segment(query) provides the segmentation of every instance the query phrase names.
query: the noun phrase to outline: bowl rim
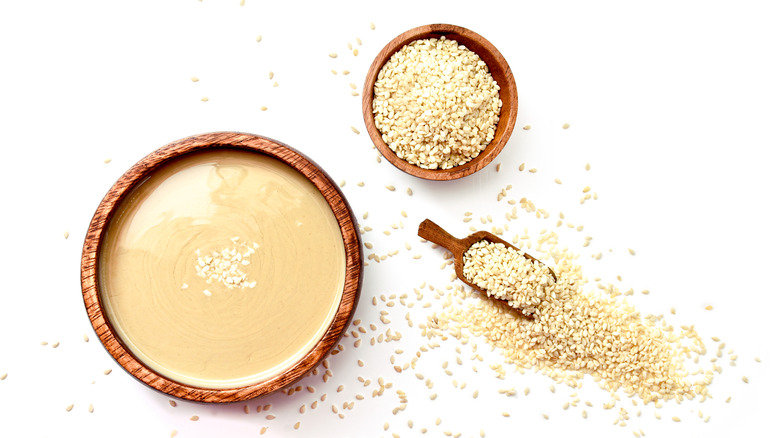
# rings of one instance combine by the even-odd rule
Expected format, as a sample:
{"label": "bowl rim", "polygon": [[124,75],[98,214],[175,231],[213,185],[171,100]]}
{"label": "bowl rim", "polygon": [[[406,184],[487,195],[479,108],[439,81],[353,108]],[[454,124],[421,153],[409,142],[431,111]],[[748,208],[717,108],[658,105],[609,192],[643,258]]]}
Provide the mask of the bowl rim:
{"label": "bowl rim", "polygon": [[[237,132],[214,132],[191,136],[170,143],[148,154],[129,169],[114,183],[100,203],[90,223],[84,242],[81,260],[81,276],[82,294],[86,311],[95,332],[104,347],[118,364],[134,377],[154,389],[177,398],[206,403],[222,403],[244,401],[271,393],[300,379],[327,357],[349,325],[357,306],[363,279],[363,254],[357,219],[339,187],[326,172],[304,154],[285,144],[263,136]],[[206,388],[189,385],[162,376],[135,357],[119,338],[103,310],[100,300],[98,270],[99,251],[109,223],[126,196],[159,168],[175,159],[187,154],[216,149],[232,149],[256,152],[279,160],[296,170],[313,183],[324,197],[333,212],[339,226],[344,244],[346,260],[344,289],[334,317],[322,337],[309,352],[284,371],[258,382],[233,388]]]}
{"label": "bowl rim", "polygon": [[[485,167],[496,158],[508,141],[516,123],[518,100],[516,82],[507,61],[495,46],[482,36],[467,28],[450,24],[436,23],[416,27],[401,33],[389,42],[380,50],[368,70],[364,84],[362,98],[362,108],[364,121],[368,133],[379,152],[393,165],[404,172],[422,179],[442,181],[458,179],[472,174]],[[374,85],[380,71],[392,55],[412,41],[428,38],[438,38],[443,37],[453,39],[479,55],[488,66],[492,75],[501,74],[506,80],[499,93],[502,103],[499,125],[502,129],[499,136],[498,127],[495,137],[478,156],[466,163],[449,169],[424,169],[398,157],[383,140],[379,131],[376,127],[373,111]]]}

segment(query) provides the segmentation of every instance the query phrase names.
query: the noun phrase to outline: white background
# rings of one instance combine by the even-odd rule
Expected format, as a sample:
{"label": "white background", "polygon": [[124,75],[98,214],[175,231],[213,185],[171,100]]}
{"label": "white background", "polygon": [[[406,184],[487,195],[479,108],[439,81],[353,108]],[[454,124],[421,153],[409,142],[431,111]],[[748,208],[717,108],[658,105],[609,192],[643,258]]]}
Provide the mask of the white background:
{"label": "white background", "polygon": [[[721,437],[776,433],[778,280],[777,275],[780,108],[779,6],[771,1],[541,2],[319,2],[182,0],[181,1],[42,1],[0,3],[0,146],[3,151],[0,340],[0,396],[0,436],[135,436],[158,437],[257,436],[264,425],[268,436],[421,436],[443,436],[446,431],[464,436],[566,436],[632,437],[641,430],[648,436]],[[502,226],[509,205],[495,201],[500,189],[511,183],[510,199],[526,197],[552,214],[547,221],[526,213],[510,223],[510,235],[555,228],[558,211],[584,231],[559,227],[561,244],[577,252],[587,276],[651,294],[628,297],[641,313],[663,313],[672,325],[694,325],[713,355],[719,336],[738,357],[736,367],[722,359],[708,402],[667,403],[662,409],[633,405],[625,395],[620,403],[631,416],[625,427],[614,425],[618,410],[601,408],[610,397],[585,378],[579,408],[561,409],[573,390],[560,386],[551,394],[549,377],[510,372],[502,382],[489,368],[502,358],[477,339],[484,362],[470,362],[470,348],[464,346],[463,367],[455,365],[455,341],[421,357],[415,369],[396,374],[388,360],[398,348],[397,363],[408,362],[425,340],[417,328],[440,304],[426,287],[431,309],[390,307],[391,328],[404,334],[400,342],[370,346],[368,333],[359,349],[345,338],[345,352],[330,359],[334,377],[326,383],[317,375],[300,382],[317,388],[315,393],[280,394],[229,406],[181,402],[173,409],[167,397],[138,383],[114,363],[95,337],[83,308],[79,280],[80,251],[88,223],[103,195],[124,171],[152,150],[185,136],[219,130],[252,132],[280,140],[307,154],[339,182],[357,216],[374,230],[364,236],[378,254],[401,251],[380,264],[370,261],[356,317],[385,329],[371,297],[408,293],[423,282],[444,290],[452,268],[441,269],[444,254],[416,238],[416,225],[427,216],[461,237],[473,226],[489,229],[491,225],[461,221],[466,210]],[[359,97],[350,96],[350,81],[360,89],[374,55],[394,36],[415,26],[438,22],[457,24],[481,33],[501,51],[514,71],[519,93],[519,115],[514,135],[492,166],[456,182],[431,182],[409,177],[376,156],[363,124]],[[379,376],[394,384],[382,397],[370,397]],[[394,416],[398,389],[407,392],[408,408]],[[599,195],[598,201],[578,202],[587,184]],[[301,415],[298,408],[324,395],[327,401]],[[435,383],[432,391],[413,376],[420,371]],[[341,408],[358,394],[367,396],[350,410]],[[594,403],[586,420],[580,416],[586,399]],[[519,394],[509,398],[497,391],[512,386]],[[449,360],[453,378],[443,374],[441,361]],[[258,415],[256,406],[270,403],[272,410]],[[469,385],[463,390],[452,387],[452,378]],[[361,53],[352,57],[346,45],[351,42]],[[416,328],[408,328],[404,316],[408,310]],[[590,248],[581,246],[586,235],[594,237]],[[521,162],[539,173],[519,172]],[[403,221],[404,228],[383,234]],[[365,388],[357,377],[373,380]],[[330,411],[335,403],[344,419]]]}

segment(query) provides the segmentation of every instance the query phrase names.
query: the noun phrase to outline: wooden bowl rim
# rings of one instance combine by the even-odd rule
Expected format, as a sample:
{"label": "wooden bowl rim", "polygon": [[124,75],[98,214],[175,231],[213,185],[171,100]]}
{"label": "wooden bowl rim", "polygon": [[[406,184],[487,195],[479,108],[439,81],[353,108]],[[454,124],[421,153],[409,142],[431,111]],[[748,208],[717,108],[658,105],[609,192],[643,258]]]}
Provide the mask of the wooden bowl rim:
{"label": "wooden bowl rim", "polygon": [[[472,174],[488,165],[503,149],[512,134],[517,117],[517,89],[513,74],[506,60],[497,48],[481,35],[467,28],[450,24],[437,23],[417,27],[402,33],[385,45],[376,56],[367,73],[363,88],[362,107],[364,121],[369,135],[379,152],[393,165],[404,172],[423,179],[441,181],[458,179]],[[467,163],[448,169],[424,169],[399,158],[383,140],[379,131],[376,127],[373,112],[374,84],[381,69],[393,54],[412,41],[429,38],[438,38],[442,36],[455,40],[480,56],[488,65],[491,73],[496,81],[496,75],[500,74],[506,81],[499,93],[502,103],[499,126],[505,123],[499,136],[498,128],[494,138],[479,155]],[[490,55],[484,57],[483,52]]]}
{"label": "wooden bowl rim", "polygon": [[[358,303],[363,277],[363,254],[357,220],[345,197],[337,185],[324,170],[302,153],[281,142],[257,135],[235,132],[216,132],[187,137],[168,144],[147,155],[124,173],[114,184],[100,203],[90,223],[83,247],[81,262],[81,275],[82,293],[87,313],[93,327],[102,344],[116,362],[134,377],[154,389],[177,398],[206,403],[222,403],[244,401],[271,393],[300,379],[329,354],[348,327]],[[234,388],[221,389],[197,387],[172,380],[157,373],[135,357],[123,344],[105,315],[101,306],[97,273],[98,254],[106,229],[122,200],[158,168],[186,154],[217,149],[233,149],[250,151],[273,157],[292,167],[313,183],[326,199],[340,227],[345,248],[346,266],[344,290],[334,318],[319,342],[305,355],[286,370],[260,382]]]}

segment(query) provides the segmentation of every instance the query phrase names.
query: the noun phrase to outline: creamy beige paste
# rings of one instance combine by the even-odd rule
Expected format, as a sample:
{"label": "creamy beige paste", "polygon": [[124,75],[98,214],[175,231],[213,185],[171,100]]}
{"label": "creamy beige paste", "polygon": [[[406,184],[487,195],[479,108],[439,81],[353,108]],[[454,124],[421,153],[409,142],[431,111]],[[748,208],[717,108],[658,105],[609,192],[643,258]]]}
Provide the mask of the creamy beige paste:
{"label": "creamy beige paste", "polygon": [[109,225],[100,251],[99,272],[100,296],[108,318],[123,343],[137,358],[158,373],[181,383],[208,388],[228,388],[260,381],[285,370],[311,350],[321,338],[335,315],[343,291],[346,267],[345,251],[339,225],[324,197],[312,183],[282,161],[258,153],[225,149],[190,154],[160,168],[125,199]]}

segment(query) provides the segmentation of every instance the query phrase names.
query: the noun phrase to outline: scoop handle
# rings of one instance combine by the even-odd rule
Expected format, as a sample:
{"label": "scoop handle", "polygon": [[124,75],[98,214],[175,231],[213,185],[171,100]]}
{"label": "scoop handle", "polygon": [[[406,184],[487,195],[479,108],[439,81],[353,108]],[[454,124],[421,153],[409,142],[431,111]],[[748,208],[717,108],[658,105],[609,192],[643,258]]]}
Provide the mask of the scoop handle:
{"label": "scoop handle", "polygon": [[462,250],[461,240],[456,238],[441,227],[429,219],[426,219],[421,222],[418,228],[418,236],[443,247],[447,249],[454,254]]}

